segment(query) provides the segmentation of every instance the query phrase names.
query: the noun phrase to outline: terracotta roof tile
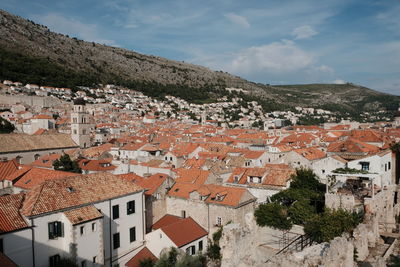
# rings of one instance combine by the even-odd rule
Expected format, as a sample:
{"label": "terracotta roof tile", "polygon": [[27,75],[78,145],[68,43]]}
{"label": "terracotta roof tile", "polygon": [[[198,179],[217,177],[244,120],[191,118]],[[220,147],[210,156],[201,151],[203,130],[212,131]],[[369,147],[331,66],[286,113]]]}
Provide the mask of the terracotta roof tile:
{"label": "terracotta roof tile", "polygon": [[103,216],[93,205],[89,205],[83,207],[71,210],[65,211],[64,214],[73,225],[79,224],[85,222],[99,218],[103,217]]}
{"label": "terracotta roof tile", "polygon": [[196,222],[190,217],[188,217],[177,221],[173,223],[161,227],[161,229],[171,240],[175,245],[179,248],[189,243],[208,235],[208,232],[204,229]]}
{"label": "terracotta roof tile", "polygon": [[4,161],[0,161],[0,180],[2,180],[14,172],[16,172],[18,169],[19,164],[18,164],[16,159],[12,159],[14,160]]}
{"label": "terracotta roof tile", "polygon": [[26,194],[26,200],[23,205],[22,212],[25,216],[34,216],[53,211],[61,210],[80,205],[93,203],[137,192],[144,191],[141,187],[133,183],[131,183],[115,175],[108,173],[93,173],[95,174],[80,175],[63,179],[52,180],[46,181],[34,188]]}
{"label": "terracotta roof tile", "polygon": [[125,266],[130,267],[140,267],[140,263],[141,261],[146,259],[150,259],[154,261],[157,261],[157,257],[146,247],[144,247],[133,257],[125,264]]}
{"label": "terracotta roof tile", "polygon": [[168,214],[166,214],[155,223],[152,226],[152,230],[156,230],[160,228],[168,225],[179,221],[182,220],[182,217],[177,216]]}
{"label": "terracotta roof tile", "polygon": [[4,233],[9,232],[28,227],[27,223],[19,211],[21,207],[24,200],[24,193],[19,194],[0,196],[0,233]]}
{"label": "terracotta roof tile", "polygon": [[78,147],[72,139],[70,135],[64,134],[33,135],[15,134],[1,134],[0,153],[12,152],[17,151],[23,151],[51,149],[62,148],[67,148]]}
{"label": "terracotta roof tile", "polygon": [[20,177],[18,181],[14,183],[14,186],[17,187],[25,189],[31,189],[47,180],[51,180],[64,178],[67,177],[74,176],[78,175],[76,173],[53,170],[33,167],[28,170],[28,171],[23,173]]}

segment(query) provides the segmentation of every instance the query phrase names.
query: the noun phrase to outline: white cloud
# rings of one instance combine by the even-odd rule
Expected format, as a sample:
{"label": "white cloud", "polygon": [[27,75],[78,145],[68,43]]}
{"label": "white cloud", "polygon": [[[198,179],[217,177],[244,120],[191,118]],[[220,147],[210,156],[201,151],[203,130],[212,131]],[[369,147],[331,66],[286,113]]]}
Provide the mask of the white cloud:
{"label": "white cloud", "polygon": [[232,62],[230,68],[233,73],[246,74],[263,72],[270,73],[278,73],[280,74],[293,72],[310,67],[315,61],[313,56],[296,46],[294,42],[286,40],[261,46],[251,47],[242,51]]}
{"label": "white cloud", "polygon": [[334,71],[331,67],[324,65],[320,65],[322,66],[318,66],[314,69],[317,71],[318,71],[326,73],[334,73]]}
{"label": "white cloud", "polygon": [[346,84],[346,81],[345,81],[341,79],[337,79],[332,82],[335,84]]}
{"label": "white cloud", "polygon": [[76,37],[83,40],[88,41],[92,41],[98,43],[115,46],[118,46],[114,41],[109,39],[105,39],[101,37],[105,33],[99,33],[98,25],[92,24],[86,24],[74,19],[66,18],[58,14],[52,13],[42,16],[35,16],[35,20],[39,21],[40,23],[45,25],[49,27],[53,31],[69,35],[71,37]]}
{"label": "white cloud", "polygon": [[307,25],[302,26],[298,27],[293,30],[292,34],[295,38],[296,39],[307,39],[318,34],[318,32],[314,30],[311,26]]}
{"label": "white cloud", "polygon": [[223,15],[232,22],[244,28],[250,28],[250,24],[246,18],[246,17],[238,15],[234,13],[230,13]]}

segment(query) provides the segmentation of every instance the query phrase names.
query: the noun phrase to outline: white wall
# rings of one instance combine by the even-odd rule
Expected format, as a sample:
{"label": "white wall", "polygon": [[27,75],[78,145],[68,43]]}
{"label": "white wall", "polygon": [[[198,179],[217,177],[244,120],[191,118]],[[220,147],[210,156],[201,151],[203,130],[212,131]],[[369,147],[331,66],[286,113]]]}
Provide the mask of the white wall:
{"label": "white wall", "polygon": [[145,238],[146,242],[146,246],[156,257],[160,257],[160,252],[161,254],[162,249],[172,247],[176,247],[176,246],[172,241],[161,229],[157,229],[157,230],[151,232],[147,234],[146,234]]}
{"label": "white wall", "polygon": [[4,234],[0,235],[0,239],[3,239],[3,253],[7,256],[19,266],[32,266],[32,243],[31,239],[32,237],[32,233],[31,229],[26,229],[20,231],[9,233]]}

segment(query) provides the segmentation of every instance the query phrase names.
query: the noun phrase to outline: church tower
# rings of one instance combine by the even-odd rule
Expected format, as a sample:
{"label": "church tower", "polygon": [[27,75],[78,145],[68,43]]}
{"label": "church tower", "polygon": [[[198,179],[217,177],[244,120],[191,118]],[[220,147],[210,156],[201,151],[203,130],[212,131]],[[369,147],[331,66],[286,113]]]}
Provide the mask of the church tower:
{"label": "church tower", "polygon": [[71,136],[74,142],[82,148],[86,148],[91,146],[90,139],[90,125],[89,114],[85,108],[85,101],[81,98],[74,100],[73,111],[71,114]]}

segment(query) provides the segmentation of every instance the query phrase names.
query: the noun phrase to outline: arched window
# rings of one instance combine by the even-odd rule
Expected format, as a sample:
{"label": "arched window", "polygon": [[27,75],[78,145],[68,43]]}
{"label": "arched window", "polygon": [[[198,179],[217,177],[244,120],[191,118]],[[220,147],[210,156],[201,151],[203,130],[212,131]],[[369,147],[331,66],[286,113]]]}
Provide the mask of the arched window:
{"label": "arched window", "polygon": [[40,158],[40,154],[36,154],[35,153],[34,158],[35,161],[39,159]]}

